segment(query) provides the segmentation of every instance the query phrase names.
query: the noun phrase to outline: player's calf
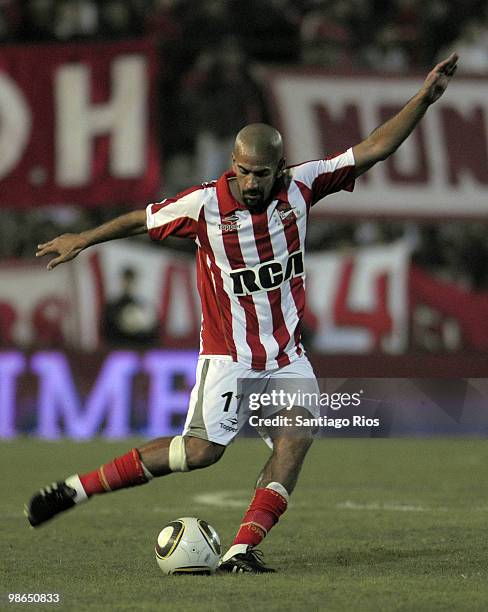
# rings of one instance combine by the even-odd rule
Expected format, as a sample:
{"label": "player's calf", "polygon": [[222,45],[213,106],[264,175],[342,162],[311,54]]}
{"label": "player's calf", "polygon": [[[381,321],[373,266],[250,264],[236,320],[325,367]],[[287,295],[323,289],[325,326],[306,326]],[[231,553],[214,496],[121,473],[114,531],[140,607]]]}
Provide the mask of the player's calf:
{"label": "player's calf", "polygon": [[193,437],[185,437],[186,445],[186,455],[188,468],[191,470],[204,468],[214,464],[221,458],[225,450],[225,446],[201,439]]}
{"label": "player's calf", "polygon": [[209,466],[219,460],[225,450],[225,446],[191,436],[176,436],[172,438],[159,438],[152,440],[141,446],[139,450],[142,461],[151,474],[156,477],[175,472],[184,472]]}

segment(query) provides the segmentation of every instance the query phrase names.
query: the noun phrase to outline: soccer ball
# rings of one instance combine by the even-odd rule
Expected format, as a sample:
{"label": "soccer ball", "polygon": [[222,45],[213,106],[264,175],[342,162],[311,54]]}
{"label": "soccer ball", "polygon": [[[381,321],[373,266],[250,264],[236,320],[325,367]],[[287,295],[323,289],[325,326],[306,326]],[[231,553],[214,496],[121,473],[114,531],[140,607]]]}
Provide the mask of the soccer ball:
{"label": "soccer ball", "polygon": [[168,523],[158,535],[155,547],[156,560],[160,568],[165,575],[174,574],[213,574],[217,568],[221,551],[220,539],[214,528],[205,521],[194,517],[183,517]]}

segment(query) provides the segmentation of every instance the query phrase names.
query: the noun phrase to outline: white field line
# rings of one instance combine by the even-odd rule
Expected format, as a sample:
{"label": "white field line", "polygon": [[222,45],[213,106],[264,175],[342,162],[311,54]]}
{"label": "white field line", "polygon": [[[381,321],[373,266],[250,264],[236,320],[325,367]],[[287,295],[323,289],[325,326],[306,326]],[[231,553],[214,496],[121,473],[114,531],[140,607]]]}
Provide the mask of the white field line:
{"label": "white field line", "polygon": [[426,507],[421,505],[385,502],[386,503],[381,502],[359,503],[347,500],[347,501],[336,504],[336,508],[340,509],[355,510],[373,510],[375,511],[380,510],[406,512],[448,512],[450,508],[444,507],[432,508]]}
{"label": "white field line", "polygon": [[228,490],[224,491],[216,491],[209,493],[198,494],[192,497],[196,503],[210,506],[217,506],[223,508],[241,508],[250,502],[251,491],[247,490]]}
{"label": "white field line", "polygon": [[[416,504],[399,502],[389,502],[377,501],[366,503],[357,502],[349,500],[332,504],[326,504],[322,507],[333,508],[341,510],[366,511],[418,512],[444,513],[451,511],[463,511],[472,510],[482,512],[488,512],[488,506],[465,508],[452,508],[445,506],[433,507],[420,504]],[[221,490],[202,494],[198,494],[193,497],[194,503],[209,506],[215,506],[222,509],[229,508],[243,508],[249,503],[251,494],[250,490]],[[297,508],[312,507],[308,502],[294,502],[292,499],[291,506]]]}
{"label": "white field line", "polygon": [[[170,512],[176,516],[191,516],[194,508],[202,508],[209,504],[200,504],[192,501],[188,506],[184,503],[178,506],[155,506],[147,508],[151,513],[165,513]],[[115,508],[93,508],[91,506],[89,510],[84,510],[85,516],[123,516],[127,514],[126,510]],[[22,506],[17,510],[10,508],[5,512],[0,512],[1,519],[16,519],[21,518],[26,521]]]}
{"label": "white field line", "polygon": [[[146,509],[153,513],[165,513],[170,512],[181,516],[194,514],[196,508],[217,507],[222,510],[229,509],[245,509],[250,502],[252,491],[248,489],[240,490],[221,490],[193,495],[189,500],[178,505],[151,506]],[[422,504],[396,502],[376,501],[365,503],[348,500],[336,503],[322,504],[323,508],[343,510],[363,511],[409,512],[420,513],[424,512],[437,513],[445,513],[451,511],[463,511],[488,512],[488,506],[468,507],[427,506]],[[114,507],[101,507],[97,505],[84,512],[88,515],[111,516],[123,516],[127,511]],[[0,511],[2,519],[17,519],[23,517],[23,508],[16,509],[10,507],[4,511]],[[310,508],[313,506],[308,502],[296,502],[292,499],[291,508]]]}

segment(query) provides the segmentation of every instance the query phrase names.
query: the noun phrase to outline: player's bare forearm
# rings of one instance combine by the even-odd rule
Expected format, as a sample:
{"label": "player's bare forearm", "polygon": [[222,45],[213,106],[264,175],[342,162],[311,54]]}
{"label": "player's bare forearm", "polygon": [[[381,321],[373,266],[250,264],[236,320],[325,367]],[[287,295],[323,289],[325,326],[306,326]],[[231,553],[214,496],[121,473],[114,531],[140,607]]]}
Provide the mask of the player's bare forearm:
{"label": "player's bare forearm", "polygon": [[47,243],[39,244],[37,248],[36,257],[53,254],[57,256],[50,260],[47,266],[48,271],[52,269],[58,265],[74,259],[81,251],[93,245],[116,239],[132,236],[143,233],[147,231],[145,210],[138,210],[120,216],[98,227],[76,234],[64,234],[55,238]]}
{"label": "player's bare forearm", "polygon": [[429,106],[442,96],[456,70],[458,57],[454,52],[445,60],[436,65],[428,75],[419,91],[406,104],[399,113],[373,131],[364,141],[352,148],[356,165],[356,176],[361,175],[379,161],[386,159],[399,147],[415,128],[426,112]]}
{"label": "player's bare forearm", "polygon": [[112,240],[131,236],[147,232],[146,219],[146,214],[145,210],[137,210],[120,216],[100,226],[79,234],[86,243],[86,247]]}
{"label": "player's bare forearm", "polygon": [[353,152],[356,164],[356,177],[363,173],[379,161],[384,160],[392,154],[410,134],[422,118],[427,110],[429,105],[426,101],[424,96],[419,91],[402,109],[398,114],[377,128],[362,142],[353,148]]}

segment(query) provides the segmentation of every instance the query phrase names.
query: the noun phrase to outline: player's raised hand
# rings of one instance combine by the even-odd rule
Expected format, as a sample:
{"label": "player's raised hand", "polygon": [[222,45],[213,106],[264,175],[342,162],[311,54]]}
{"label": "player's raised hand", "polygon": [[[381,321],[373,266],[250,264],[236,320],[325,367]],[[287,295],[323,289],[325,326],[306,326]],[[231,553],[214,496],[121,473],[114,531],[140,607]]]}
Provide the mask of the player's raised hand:
{"label": "player's raised hand", "polygon": [[54,254],[58,256],[53,259],[51,259],[47,265],[47,269],[50,270],[54,268],[58,265],[69,261],[75,258],[86,246],[85,242],[80,234],[63,234],[46,243],[40,244],[37,247],[36,257],[41,257],[47,255]]}
{"label": "player's raised hand", "polygon": [[425,99],[428,104],[432,104],[442,96],[457,68],[458,55],[453,52],[450,56],[436,65],[428,75],[423,85],[421,90],[425,97]]}

